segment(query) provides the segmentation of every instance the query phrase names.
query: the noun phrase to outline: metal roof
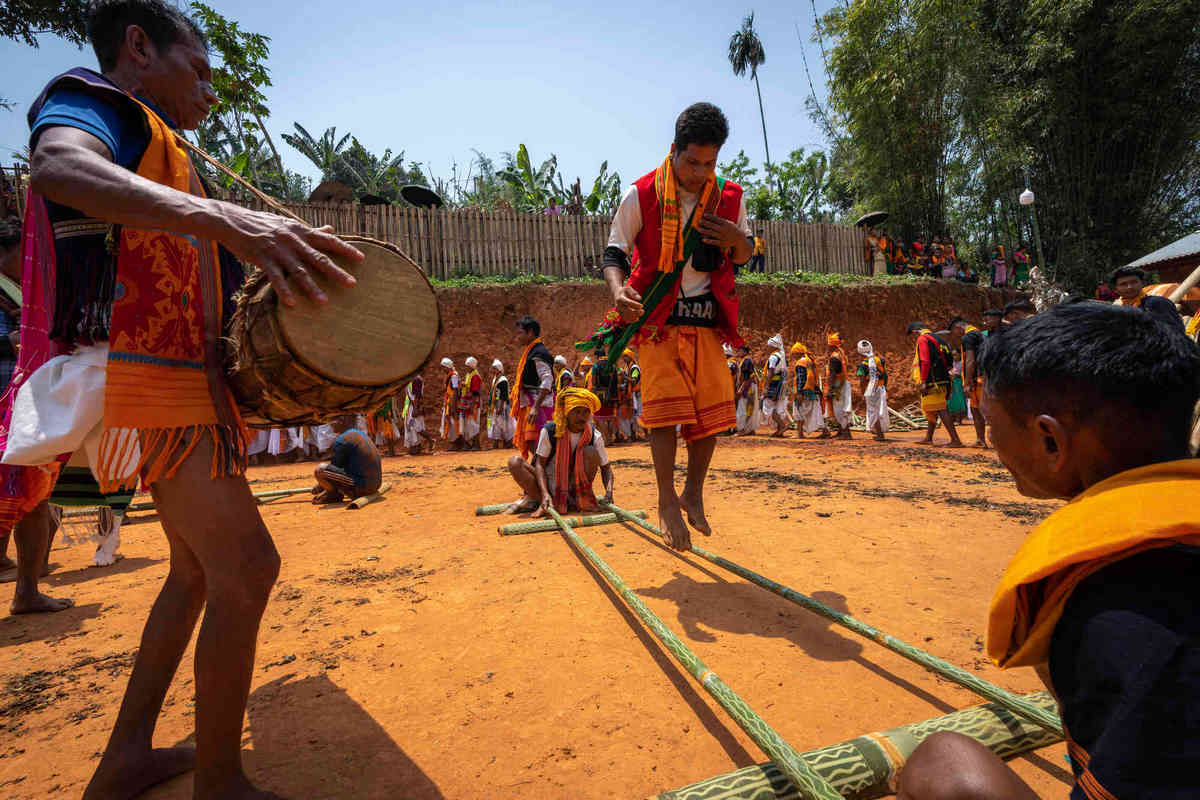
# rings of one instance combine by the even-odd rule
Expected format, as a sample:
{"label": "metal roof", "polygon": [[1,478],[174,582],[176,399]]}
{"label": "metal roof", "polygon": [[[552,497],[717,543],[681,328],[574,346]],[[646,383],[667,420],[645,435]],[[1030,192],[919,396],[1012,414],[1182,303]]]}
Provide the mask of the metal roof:
{"label": "metal roof", "polygon": [[1128,265],[1132,267],[1145,267],[1167,261],[1192,257],[1200,258],[1200,230],[1146,255]]}

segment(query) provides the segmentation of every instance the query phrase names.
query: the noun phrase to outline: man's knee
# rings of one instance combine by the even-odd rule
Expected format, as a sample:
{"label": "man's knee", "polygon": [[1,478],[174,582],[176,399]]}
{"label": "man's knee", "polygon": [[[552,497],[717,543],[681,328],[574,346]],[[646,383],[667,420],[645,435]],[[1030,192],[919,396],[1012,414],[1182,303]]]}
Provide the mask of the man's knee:
{"label": "man's knee", "polygon": [[989,800],[1007,798],[1035,797],[998,758],[977,741],[963,734],[941,731],[931,735],[920,744],[908,759],[899,776],[897,800]]}
{"label": "man's knee", "polygon": [[507,466],[509,470],[514,476],[524,472],[528,466],[527,462],[519,455],[512,455],[507,462]]}

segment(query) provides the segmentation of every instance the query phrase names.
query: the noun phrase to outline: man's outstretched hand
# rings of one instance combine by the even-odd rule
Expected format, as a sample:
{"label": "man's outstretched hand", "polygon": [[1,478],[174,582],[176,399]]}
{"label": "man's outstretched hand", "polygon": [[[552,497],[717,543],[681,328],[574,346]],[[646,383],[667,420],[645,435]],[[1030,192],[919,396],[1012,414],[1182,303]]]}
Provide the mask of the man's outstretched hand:
{"label": "man's outstretched hand", "polygon": [[330,256],[337,256],[360,262],[364,257],[361,252],[335,235],[331,226],[311,228],[299,222],[276,215],[223,204],[222,214],[225,230],[219,238],[239,259],[263,269],[284,305],[291,306],[296,304],[295,287],[318,303],[328,303],[328,298],[313,278],[314,271],[346,287],[354,286],[356,281],[353,275],[339,267]]}

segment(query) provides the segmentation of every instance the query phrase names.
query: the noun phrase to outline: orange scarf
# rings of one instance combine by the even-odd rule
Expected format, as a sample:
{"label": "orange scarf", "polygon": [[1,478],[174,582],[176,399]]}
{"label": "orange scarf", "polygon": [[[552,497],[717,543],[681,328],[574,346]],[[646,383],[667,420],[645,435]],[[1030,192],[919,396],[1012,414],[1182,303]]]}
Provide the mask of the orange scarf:
{"label": "orange scarf", "polygon": [[555,460],[555,480],[554,505],[557,511],[565,514],[569,509],[569,491],[573,466],[574,480],[579,509],[583,511],[598,510],[598,506],[591,483],[586,473],[585,459],[583,453],[584,448],[592,444],[594,433],[594,427],[589,423],[581,435],[575,448],[570,448],[570,440],[564,423],[562,429],[556,431],[559,438]]}
{"label": "orange scarf", "polygon": [[1090,487],[1039,525],[1027,538],[1006,569],[990,605],[987,643],[988,656],[1002,668],[1039,665],[1047,661],[1053,632],[1075,587],[1088,576],[1111,564],[1145,550],[1182,543],[1200,547],[1200,460],[1190,459],[1152,464],[1120,473]]}
{"label": "orange scarf", "polygon": [[[243,474],[249,437],[225,378],[220,339],[223,328],[222,283],[217,244],[211,241],[146,227],[123,226],[117,256],[117,295],[113,302],[99,463],[92,466],[103,492],[137,485],[139,472],[143,486],[171,477],[205,435],[215,447],[210,473],[213,478]],[[136,174],[161,185],[204,198],[205,194],[188,156],[167,124],[141,102],[150,138]]]}
{"label": "orange scarf", "polygon": [[1122,298],[1118,298],[1114,303],[1114,305],[1118,305],[1132,307],[1140,307],[1144,298],[1150,295],[1150,287],[1143,287],[1143,288],[1137,297],[1127,301]]}
{"label": "orange scarf", "polygon": [[540,336],[527,345],[522,354],[518,363],[512,386],[510,390],[511,409],[510,413],[513,419],[521,419],[521,414],[519,404],[521,385],[521,380],[524,373],[529,356],[532,350],[535,346],[543,341]]}
{"label": "orange scarf", "polygon": [[[661,223],[660,229],[661,243],[659,254],[658,272],[672,273],[679,262],[683,261],[683,249],[681,209],[678,197],[678,190],[670,154],[655,173],[655,188],[659,199]],[[708,207],[716,184],[715,175],[710,175],[701,191],[691,219],[691,228],[697,228],[700,218]]]}

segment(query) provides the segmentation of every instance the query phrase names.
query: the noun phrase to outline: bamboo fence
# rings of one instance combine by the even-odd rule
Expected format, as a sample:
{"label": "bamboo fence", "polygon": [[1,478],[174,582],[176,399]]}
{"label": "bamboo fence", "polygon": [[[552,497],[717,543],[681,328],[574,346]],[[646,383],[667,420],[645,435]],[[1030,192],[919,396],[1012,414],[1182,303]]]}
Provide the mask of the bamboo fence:
{"label": "bamboo fence", "polygon": [[[561,278],[595,276],[609,237],[612,218],[608,216],[546,215],[470,208],[445,210],[383,205],[366,206],[349,203],[283,204],[285,208],[314,225],[331,225],[337,232],[366,236],[395,244],[424,268],[430,277],[442,280],[467,275],[498,275],[539,274]],[[831,224],[803,224],[780,221],[751,221],[752,230],[762,230],[767,246],[765,272],[792,272],[800,270],[825,273],[870,274],[871,264],[864,260],[864,233],[859,229]],[[256,210],[267,210],[258,200],[238,201]]]}
{"label": "bamboo fence", "polygon": [[[608,240],[612,218],[604,215],[576,216],[493,211],[470,208],[445,210],[386,205],[282,203],[283,207],[315,226],[331,225],[338,233],[363,235],[395,244],[424,268],[429,276],[440,280],[468,275],[498,275],[539,274],[561,278],[594,276]],[[766,242],[765,272],[792,272],[800,270],[823,273],[870,274],[873,265],[864,259],[865,235],[862,229],[831,224],[805,224],[774,220],[750,220],[752,230],[762,232]],[[0,185],[7,185],[13,193],[12,212],[21,215],[28,169],[18,162],[10,168],[0,167]],[[260,200],[239,194],[229,199],[255,210],[270,211]],[[227,197],[227,193],[217,189],[218,196]]]}

